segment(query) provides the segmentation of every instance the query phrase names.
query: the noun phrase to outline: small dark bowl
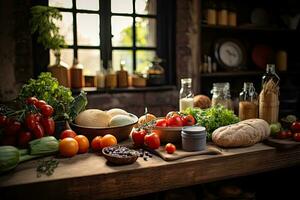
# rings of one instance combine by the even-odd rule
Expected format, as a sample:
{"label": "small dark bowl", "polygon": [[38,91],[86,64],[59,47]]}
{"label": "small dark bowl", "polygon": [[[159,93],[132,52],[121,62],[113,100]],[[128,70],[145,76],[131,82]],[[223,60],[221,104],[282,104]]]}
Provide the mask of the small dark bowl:
{"label": "small dark bowl", "polygon": [[[123,156],[116,156],[106,153],[106,149],[110,148],[111,147],[106,147],[102,149],[102,153],[105,158],[111,163],[115,164],[116,165],[126,165],[134,163],[137,160],[138,156],[138,152],[135,152],[135,150],[131,150],[134,152],[131,156],[121,157]],[[117,145],[118,146],[113,146],[116,148],[121,147]]]}

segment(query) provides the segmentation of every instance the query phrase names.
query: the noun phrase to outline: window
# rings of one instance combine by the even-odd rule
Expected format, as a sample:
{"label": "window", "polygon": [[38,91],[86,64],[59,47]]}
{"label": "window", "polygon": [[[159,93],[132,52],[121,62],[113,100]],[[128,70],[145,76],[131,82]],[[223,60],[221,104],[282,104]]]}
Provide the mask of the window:
{"label": "window", "polygon": [[[67,46],[61,50],[62,60],[71,66],[74,57],[77,57],[80,63],[84,64],[84,75],[95,75],[96,71],[100,69],[101,59],[106,68],[108,64],[111,59],[114,70],[120,70],[120,61],[125,61],[126,68],[131,74],[135,71],[144,72],[150,64],[150,62],[157,53],[157,0],[89,0],[88,2],[85,0],[49,0],[47,5],[58,8],[61,11],[63,18],[61,22],[57,22],[60,28],[61,34],[65,36]],[[50,54],[50,63],[52,64],[56,61],[52,51]]]}

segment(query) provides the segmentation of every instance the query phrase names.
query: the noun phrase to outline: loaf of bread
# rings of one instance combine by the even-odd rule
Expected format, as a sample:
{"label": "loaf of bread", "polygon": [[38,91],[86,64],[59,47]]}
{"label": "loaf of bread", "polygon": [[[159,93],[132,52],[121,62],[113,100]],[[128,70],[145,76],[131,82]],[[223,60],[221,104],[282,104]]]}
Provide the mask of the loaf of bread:
{"label": "loaf of bread", "polygon": [[250,146],[255,144],[267,138],[270,134],[270,130],[269,125],[265,120],[259,119],[248,119],[235,124],[221,127],[215,130],[212,134],[212,139],[215,144],[222,147],[241,147]]}

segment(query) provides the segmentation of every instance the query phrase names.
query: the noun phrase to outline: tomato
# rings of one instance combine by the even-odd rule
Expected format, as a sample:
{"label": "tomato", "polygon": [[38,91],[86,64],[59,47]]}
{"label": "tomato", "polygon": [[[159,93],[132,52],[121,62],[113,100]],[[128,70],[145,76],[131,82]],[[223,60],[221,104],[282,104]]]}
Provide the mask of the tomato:
{"label": "tomato", "polygon": [[295,133],[293,136],[293,139],[298,142],[300,142],[300,131],[299,133]]}
{"label": "tomato", "polygon": [[25,118],[25,123],[27,127],[29,130],[33,130],[35,128],[37,121],[36,115],[32,113],[28,114],[27,114]]}
{"label": "tomato", "polygon": [[167,145],[166,143],[165,149],[168,154],[173,154],[176,150],[176,146],[174,144],[170,143],[168,143]]}
{"label": "tomato", "polygon": [[165,118],[163,119],[158,119],[156,122],[155,126],[162,127],[166,127],[167,126],[167,122]]}
{"label": "tomato", "polygon": [[97,136],[92,140],[91,144],[91,148],[92,146],[93,151],[100,151],[101,149],[101,141],[102,137],[101,136]]}
{"label": "tomato", "polygon": [[173,115],[173,116],[167,119],[167,125],[173,127],[178,127],[183,126],[183,124],[180,116],[178,115]]}
{"label": "tomato", "polygon": [[291,126],[291,129],[293,133],[299,133],[300,131],[300,122],[298,121],[294,122],[293,122]]}
{"label": "tomato", "polygon": [[38,101],[39,100],[35,97],[30,97],[26,99],[26,104],[28,104],[35,105]]}
{"label": "tomato", "polygon": [[177,113],[179,112],[174,111],[170,111],[166,116],[166,120],[167,120],[172,117],[177,116],[181,116]]}
{"label": "tomato", "polygon": [[27,147],[29,142],[32,138],[33,137],[31,132],[27,131],[23,131],[19,133],[18,138],[18,145],[21,147],[27,148],[25,147]]}
{"label": "tomato", "polygon": [[105,147],[112,146],[117,144],[117,140],[116,137],[110,134],[105,134],[107,135],[103,136],[100,143],[101,149]]}
{"label": "tomato", "polygon": [[16,135],[19,130],[20,132],[21,128],[21,123],[19,121],[13,120],[8,120],[8,121],[7,125],[5,129],[5,133],[8,135]]}
{"label": "tomato", "polygon": [[41,118],[41,123],[44,128],[45,133],[46,135],[50,135],[50,136],[54,134],[55,130],[55,123],[53,119],[54,118]]}
{"label": "tomato", "polygon": [[135,145],[140,146],[142,146],[144,143],[144,138],[146,134],[146,131],[142,129],[140,130],[133,130],[133,132],[131,134],[132,139]]}
{"label": "tomato", "polygon": [[78,142],[79,150],[78,148],[78,153],[87,153],[89,149],[89,141],[87,137],[83,135],[78,135],[73,138]]}
{"label": "tomato", "polygon": [[59,151],[62,156],[67,157],[71,157],[77,154],[78,150],[79,150],[79,146],[77,141],[73,138],[68,138],[70,137],[62,139],[59,143]]}
{"label": "tomato", "polygon": [[292,134],[290,130],[283,130],[279,132],[276,136],[276,138],[280,139],[284,139],[289,138],[293,135]]}
{"label": "tomato", "polygon": [[45,134],[43,126],[39,123],[37,122],[35,127],[34,127],[32,131],[36,139],[37,138],[42,138],[44,135]]}
{"label": "tomato", "polygon": [[68,130],[63,130],[65,131],[61,132],[60,137],[60,139],[63,139],[69,137],[73,138],[78,135],[72,130],[70,129],[66,129]]}
{"label": "tomato", "polygon": [[152,149],[156,149],[160,147],[160,139],[158,135],[154,132],[151,133],[145,136],[144,140],[144,144],[150,148]]}
{"label": "tomato", "polygon": [[47,104],[44,100],[40,100],[38,101],[34,104],[37,108],[42,109],[40,108],[44,105],[48,105]]}
{"label": "tomato", "polygon": [[42,105],[40,108],[41,112],[44,117],[51,117],[54,111],[52,107],[53,106],[47,105]]}
{"label": "tomato", "polygon": [[196,122],[193,116],[189,114],[190,115],[186,115],[182,116],[182,120],[183,126],[191,126],[195,125]]}
{"label": "tomato", "polygon": [[0,115],[0,127],[4,127],[7,123],[7,117],[4,115]]}

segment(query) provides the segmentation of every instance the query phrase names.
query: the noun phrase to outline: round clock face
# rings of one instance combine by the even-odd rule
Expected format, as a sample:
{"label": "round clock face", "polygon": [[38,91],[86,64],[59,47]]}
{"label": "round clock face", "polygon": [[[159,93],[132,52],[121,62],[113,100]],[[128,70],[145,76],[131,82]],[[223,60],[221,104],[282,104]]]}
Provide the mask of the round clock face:
{"label": "round clock face", "polygon": [[242,50],[236,43],[229,41],[222,44],[219,49],[219,55],[220,59],[224,64],[225,65],[229,67],[238,67],[242,62],[243,58],[243,54]]}

